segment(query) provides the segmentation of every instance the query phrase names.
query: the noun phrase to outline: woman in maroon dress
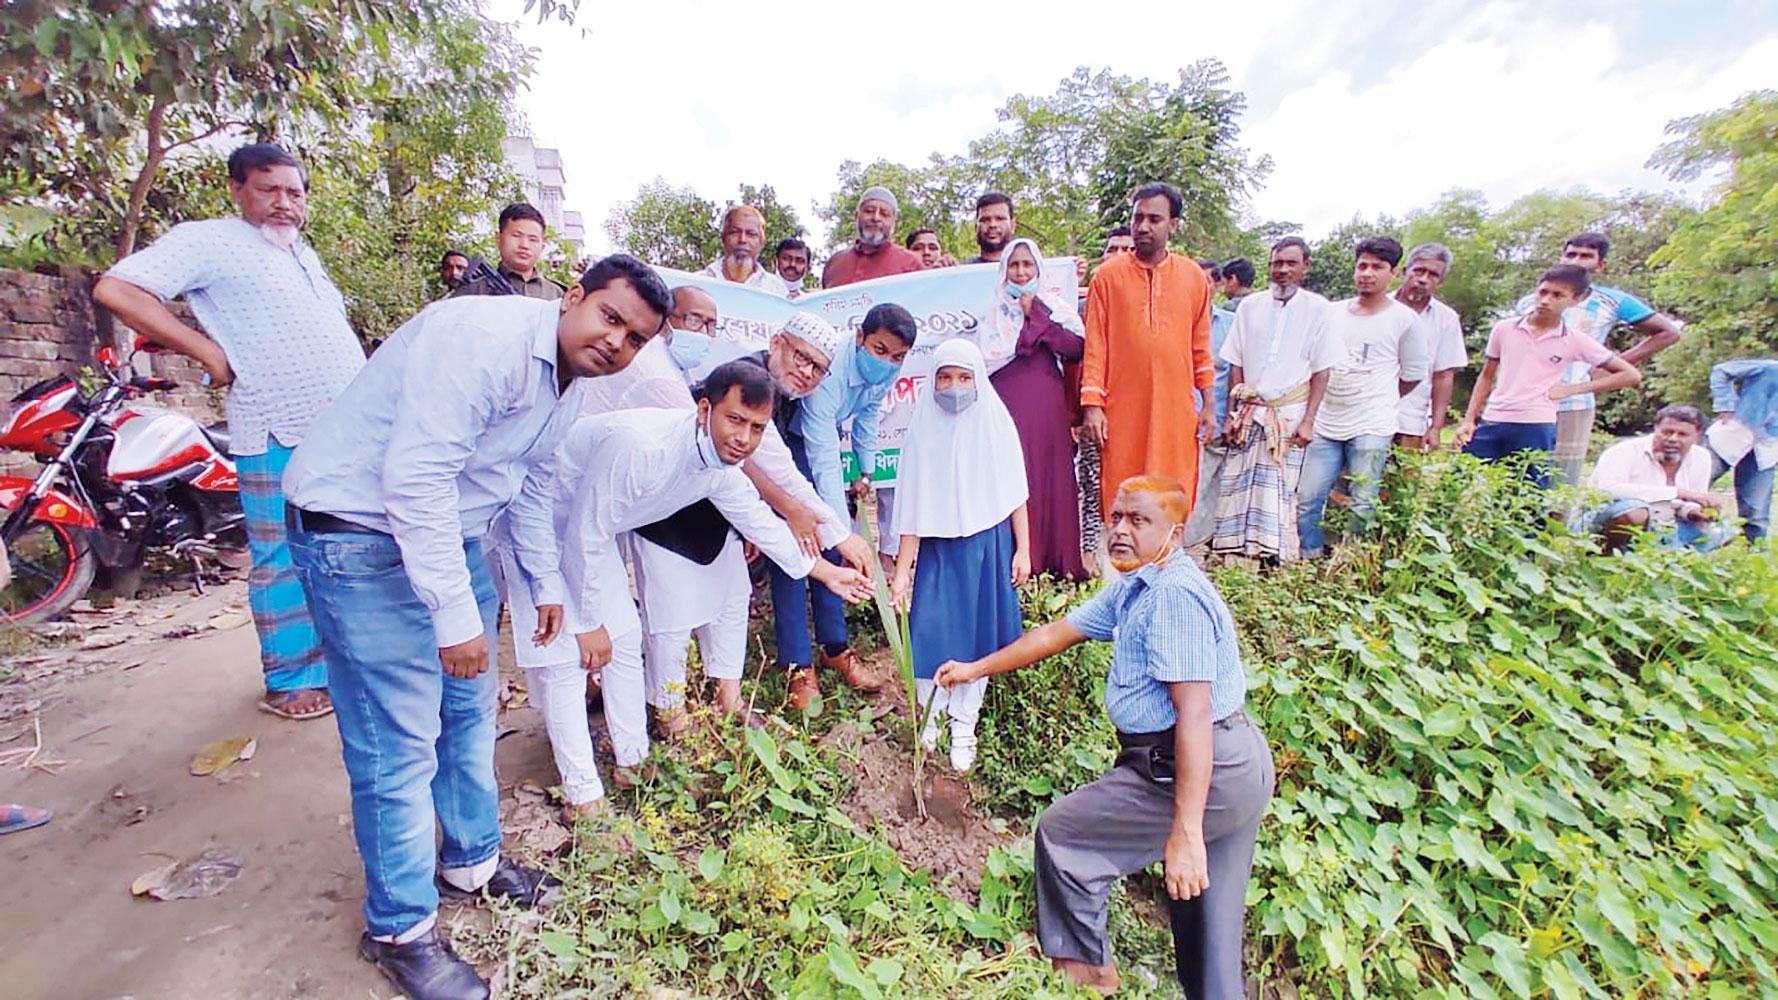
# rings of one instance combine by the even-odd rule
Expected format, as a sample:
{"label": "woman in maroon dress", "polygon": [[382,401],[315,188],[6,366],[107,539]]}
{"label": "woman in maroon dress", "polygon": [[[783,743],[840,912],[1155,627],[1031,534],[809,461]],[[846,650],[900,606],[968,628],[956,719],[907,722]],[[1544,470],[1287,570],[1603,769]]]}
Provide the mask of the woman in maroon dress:
{"label": "woman in maroon dress", "polygon": [[1081,555],[1078,499],[1071,420],[1061,364],[1082,358],[1084,329],[1072,302],[1054,293],[1041,291],[1043,262],[1035,244],[1027,238],[1012,242],[1003,254],[993,302],[979,338],[992,382],[1018,427],[1028,486],[1030,571],[1076,580],[1087,578]]}

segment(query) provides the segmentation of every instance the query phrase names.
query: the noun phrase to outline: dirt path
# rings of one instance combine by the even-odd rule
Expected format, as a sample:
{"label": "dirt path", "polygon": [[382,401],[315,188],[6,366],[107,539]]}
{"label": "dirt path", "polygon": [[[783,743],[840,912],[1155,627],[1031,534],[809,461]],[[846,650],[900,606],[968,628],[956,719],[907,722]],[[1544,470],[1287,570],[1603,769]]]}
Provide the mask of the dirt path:
{"label": "dirt path", "polygon": [[[0,728],[0,752],[33,745],[32,718],[42,725],[40,761],[67,760],[55,774],[10,763],[0,769],[0,802],[25,802],[56,810],[48,827],[0,838],[0,865],[7,891],[0,931],[0,995],[23,998],[214,998],[391,997],[395,990],[354,953],[361,924],[362,876],[350,838],[348,794],[333,721],[290,723],[255,711],[260,685],[254,632],[229,614],[244,602],[244,587],[235,582],[198,599],[182,594],[145,602],[129,623],[106,631],[131,638],[101,651],[80,649],[80,640],[52,652],[80,665],[59,674],[47,668],[0,686]],[[212,845],[232,847],[246,860],[239,878],[213,898],[161,902],[131,897],[130,881],[173,857],[186,858]],[[503,716],[497,758],[503,789],[523,780],[553,784],[546,737],[534,710],[523,706]],[[190,756],[206,742],[234,736],[254,736],[258,753],[216,777],[190,776]]]}

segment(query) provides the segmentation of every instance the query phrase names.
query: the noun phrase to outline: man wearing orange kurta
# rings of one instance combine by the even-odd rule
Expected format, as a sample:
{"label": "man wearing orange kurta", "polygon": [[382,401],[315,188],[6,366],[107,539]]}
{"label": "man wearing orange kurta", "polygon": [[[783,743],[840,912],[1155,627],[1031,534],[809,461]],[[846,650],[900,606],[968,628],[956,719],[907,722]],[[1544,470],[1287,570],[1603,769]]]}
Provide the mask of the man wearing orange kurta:
{"label": "man wearing orange kurta", "polygon": [[1181,223],[1182,194],[1170,184],[1144,185],[1134,193],[1131,228],[1136,251],[1105,263],[1093,278],[1088,291],[1081,397],[1085,434],[1101,445],[1101,511],[1109,511],[1122,481],[1143,474],[1172,478],[1186,486],[1188,497],[1196,495],[1199,447],[1212,435],[1214,418],[1198,419],[1194,389],[1212,399],[1215,371],[1211,348],[1211,291],[1201,268],[1190,258],[1168,251],[1168,242]]}

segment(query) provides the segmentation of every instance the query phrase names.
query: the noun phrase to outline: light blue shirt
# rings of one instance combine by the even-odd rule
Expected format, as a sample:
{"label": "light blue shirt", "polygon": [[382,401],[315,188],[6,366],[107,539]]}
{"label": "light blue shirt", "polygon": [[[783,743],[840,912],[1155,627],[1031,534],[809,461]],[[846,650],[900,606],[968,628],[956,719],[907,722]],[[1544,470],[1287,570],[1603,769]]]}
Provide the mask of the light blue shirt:
{"label": "light blue shirt", "polygon": [[564,590],[551,516],[557,450],[582,407],[584,379],[559,392],[557,372],[559,302],[514,296],[452,298],[431,305],[388,337],[333,407],[316,420],[286,469],[283,483],[288,502],[302,509],[333,514],[395,536],[413,589],[432,614],[439,646],[455,645],[482,635],[482,624],[463,553],[464,540],[484,537],[494,516],[508,507],[514,553],[531,586],[534,604],[561,604]]}
{"label": "light blue shirt", "polygon": [[[1564,311],[1563,323],[1570,328],[1603,345],[1619,325],[1633,326],[1657,314],[1655,310],[1634,296],[1624,291],[1594,284],[1588,298]],[[1558,412],[1595,409],[1596,401],[1594,393],[1585,393],[1558,400]],[[1585,362],[1578,362],[1570,366],[1562,381],[1566,385],[1582,384],[1590,380],[1593,366]],[[1517,306],[1518,315],[1528,315],[1535,305],[1535,294],[1522,297]]]}
{"label": "light blue shirt", "polygon": [[1712,368],[1709,379],[1713,409],[1718,414],[1732,412],[1738,421],[1753,431],[1755,441],[1756,466],[1761,469],[1772,468],[1777,461],[1772,456],[1773,442],[1778,440],[1778,359],[1736,359],[1719,363]]}
{"label": "light blue shirt", "polygon": [[1222,720],[1243,706],[1246,687],[1232,615],[1212,583],[1186,554],[1175,550],[1164,569],[1151,564],[1110,583],[1068,615],[1068,621],[1090,639],[1113,642],[1113,658],[1106,684],[1106,706],[1112,724],[1123,733],[1153,733],[1172,727],[1177,719],[1168,684],[1180,682],[1209,682],[1212,720]]}
{"label": "light blue shirt", "polygon": [[[1222,347],[1233,324],[1235,315],[1232,310],[1212,305],[1211,349],[1215,367],[1214,397],[1215,415],[1215,427],[1219,432],[1227,420],[1227,405],[1231,364],[1222,357]],[[1202,392],[1194,388],[1194,395],[1199,413],[1203,408]]]}
{"label": "light blue shirt", "polygon": [[800,401],[792,430],[803,439],[805,453],[817,492],[826,504],[843,516],[847,510],[840,444],[840,430],[849,420],[851,445],[860,470],[867,474],[875,468],[878,427],[882,405],[897,373],[880,382],[867,382],[857,364],[855,339],[847,338],[843,348],[831,363],[829,373],[809,396]]}
{"label": "light blue shirt", "polygon": [[348,321],[344,300],[309,243],[299,240],[292,248],[279,247],[242,218],[182,222],[154,243],[116,263],[106,274],[168,301],[183,294],[203,331],[222,348],[235,377],[226,397],[232,455],[263,455],[272,436],[285,446],[299,445],[312,422],[328,408],[365,364],[364,350]]}

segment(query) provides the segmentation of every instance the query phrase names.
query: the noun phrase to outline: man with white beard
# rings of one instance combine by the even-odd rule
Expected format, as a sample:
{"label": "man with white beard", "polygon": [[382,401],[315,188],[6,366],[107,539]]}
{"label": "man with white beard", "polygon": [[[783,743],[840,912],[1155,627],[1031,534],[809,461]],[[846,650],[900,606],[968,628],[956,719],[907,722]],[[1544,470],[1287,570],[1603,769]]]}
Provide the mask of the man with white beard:
{"label": "man with white beard", "polygon": [[[282,475],[291,453],[315,419],[332,404],[366,362],[364,351],[348,320],[344,301],[313,248],[300,235],[306,219],[307,175],[295,157],[276,144],[257,144],[238,148],[228,160],[228,190],[240,211],[239,217],[179,223],[152,245],[119,261],[98,282],[93,296],[131,329],[200,363],[212,388],[228,387],[229,451],[236,461],[252,561],[248,580],[249,600],[258,634],[266,692],[259,708],[286,719],[307,720],[331,713],[321,645],[292,565],[285,526]],[[203,331],[188,325],[163,304],[183,294]]]}
{"label": "man with white beard", "polygon": [[730,208],[723,217],[720,234],[723,255],[703,269],[703,274],[761,290],[782,297],[789,297],[790,289],[786,281],[762,266],[758,259],[765,245],[765,220],[761,210],[747,205],[737,205]]}

